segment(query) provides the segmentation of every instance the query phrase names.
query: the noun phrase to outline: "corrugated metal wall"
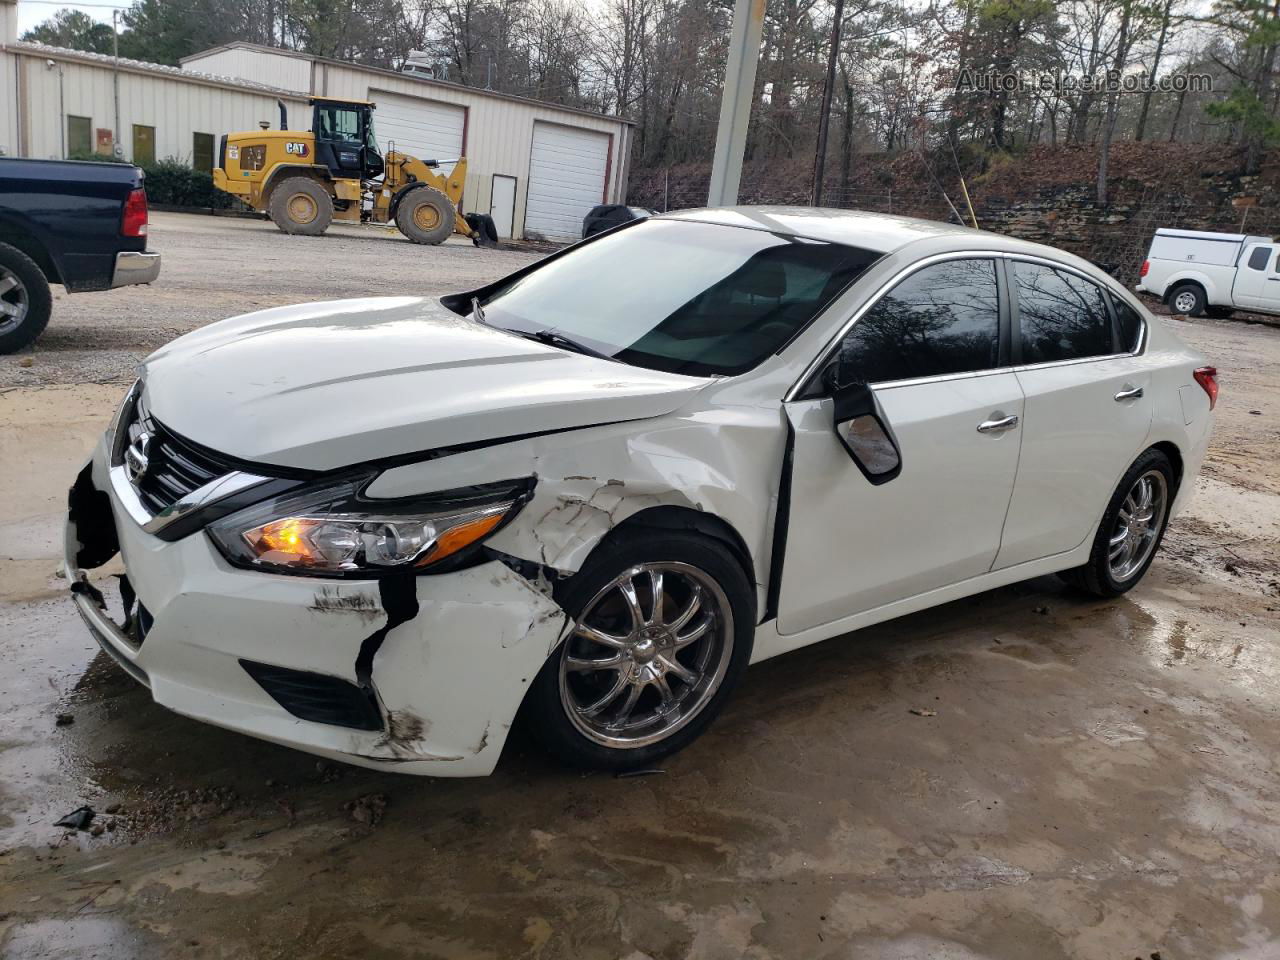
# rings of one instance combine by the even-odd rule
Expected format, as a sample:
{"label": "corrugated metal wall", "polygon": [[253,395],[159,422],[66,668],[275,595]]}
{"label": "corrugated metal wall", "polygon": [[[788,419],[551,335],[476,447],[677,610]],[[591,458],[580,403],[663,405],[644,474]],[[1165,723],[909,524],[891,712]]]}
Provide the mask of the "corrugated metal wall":
{"label": "corrugated metal wall", "polygon": [[[523,237],[534,122],[546,121],[610,135],[608,174],[600,202],[624,202],[630,129],[623,121],[406,77],[395,73],[277,54],[264,50],[232,47],[187,60],[183,70],[218,74],[305,92],[313,78],[316,94],[377,101],[379,94],[393,93],[463,106],[467,110],[465,150],[469,165],[462,206],[466,211],[489,212],[494,174],[516,178],[514,236]],[[0,144],[7,153],[46,158],[62,157],[65,116],[88,117],[92,131],[114,128],[111,62],[89,62],[75,57],[14,47],[0,55]],[[278,126],[277,96],[218,84],[194,75],[189,81],[172,72],[120,69],[120,138],[124,156],[134,161],[134,125],[154,128],[154,157],[191,161],[194,132],[221,134],[256,129],[261,121]],[[304,98],[286,98],[291,129],[310,129],[310,110]],[[18,120],[20,91],[24,91],[25,118]],[[0,13],[14,10],[0,1]]]}
{"label": "corrugated metal wall", "polygon": [[[468,174],[464,190],[463,208],[468,211],[490,212],[493,174],[517,178],[514,230],[515,236],[523,236],[534,121],[540,120],[606,133],[612,138],[607,186],[599,202],[624,202],[630,127],[621,120],[491,95],[483,91],[428,82],[391,72],[319,61],[314,64],[314,94],[377,101],[380,93],[398,94],[464,106],[468,111],[464,149],[468,162]],[[253,48],[230,48],[199,55],[184,62],[183,68],[225,74],[233,70],[242,79],[285,86],[299,81],[301,74],[286,71],[312,67],[310,61]]]}
{"label": "corrugated metal wall", "polygon": [[[9,156],[14,156],[19,152],[17,79],[17,59],[6,52],[0,52],[0,151]],[[0,5],[0,16],[12,9]]]}
{"label": "corrugated metal wall", "polygon": [[[193,147],[193,132],[204,132],[218,137],[229,131],[256,129],[260,121],[268,121],[273,128],[278,125],[278,110],[274,96],[152,74],[122,70],[119,75],[120,93],[120,139],[125,159],[134,160],[134,124],[154,128],[154,152],[157,160],[172,157],[190,163]],[[26,155],[41,158],[62,157],[63,115],[89,117],[91,129],[110,129],[115,125],[111,66],[55,58],[55,69],[48,68],[45,55],[18,54],[20,69],[24,71],[28,111]],[[286,101],[291,118],[309,116],[305,100]],[[61,67],[61,93],[64,106],[60,106],[59,71]]]}
{"label": "corrugated metal wall", "polygon": [[[19,140],[17,126],[18,114],[17,81],[14,58],[5,52],[0,52],[0,152],[11,156],[18,153]],[[0,45],[14,42],[17,34],[17,8],[14,0],[0,0]]]}
{"label": "corrugated metal wall", "polygon": [[483,93],[437,85],[389,73],[380,73],[321,62],[317,66],[317,84],[326,95],[377,100],[378,90],[464,105],[468,108],[467,129],[464,148],[468,161],[468,175],[464,190],[464,210],[486,212],[490,210],[492,179],[494,173],[518,178],[514,230],[516,236],[523,237],[526,201],[534,121],[544,120],[612,135],[612,155],[606,191],[599,202],[624,202],[619,197],[625,194],[625,183],[620,181],[619,154],[627,125],[616,119],[597,117],[530,103],[489,96]]}
{"label": "corrugated metal wall", "polygon": [[311,74],[311,61],[306,58],[243,48],[232,47],[213,50],[187,58],[183,61],[183,69],[249,80],[288,90],[309,93]]}

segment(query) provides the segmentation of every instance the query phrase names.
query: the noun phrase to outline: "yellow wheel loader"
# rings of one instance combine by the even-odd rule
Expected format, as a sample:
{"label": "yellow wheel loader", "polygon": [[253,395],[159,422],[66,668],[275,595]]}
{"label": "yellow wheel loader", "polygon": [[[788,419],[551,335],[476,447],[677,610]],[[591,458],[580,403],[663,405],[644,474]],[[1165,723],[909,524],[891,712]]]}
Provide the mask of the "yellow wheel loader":
{"label": "yellow wheel loader", "polygon": [[[289,131],[285,105],[280,103],[280,130],[225,134],[221,140],[218,166],[213,172],[214,185],[271,218],[285,233],[319,236],[334,222],[394,224],[413,242],[438,245],[456,231],[479,245],[495,245],[497,240],[491,217],[458,212],[466,173],[466,158],[451,160],[419,159],[391,150],[382,156],[373,132],[372,102],[313,97],[311,131]],[[447,175],[439,172],[441,165],[453,163]]]}

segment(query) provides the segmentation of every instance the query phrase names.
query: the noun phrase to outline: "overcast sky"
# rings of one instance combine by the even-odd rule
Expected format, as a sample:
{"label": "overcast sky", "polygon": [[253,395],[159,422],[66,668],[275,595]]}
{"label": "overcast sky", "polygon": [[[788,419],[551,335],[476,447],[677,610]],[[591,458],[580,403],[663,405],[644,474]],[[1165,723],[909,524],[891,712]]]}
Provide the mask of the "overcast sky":
{"label": "overcast sky", "polygon": [[61,8],[68,8],[81,10],[98,20],[110,23],[113,9],[126,9],[129,5],[129,0],[93,0],[84,4],[67,3],[56,0],[49,2],[42,0],[18,0],[18,29],[19,35],[51,17]]}

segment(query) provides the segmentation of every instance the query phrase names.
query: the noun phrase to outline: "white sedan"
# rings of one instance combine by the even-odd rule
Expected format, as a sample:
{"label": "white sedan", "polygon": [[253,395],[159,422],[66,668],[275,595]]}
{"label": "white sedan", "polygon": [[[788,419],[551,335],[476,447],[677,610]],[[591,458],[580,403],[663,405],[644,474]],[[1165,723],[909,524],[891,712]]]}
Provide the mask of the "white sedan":
{"label": "white sedan", "polygon": [[[790,208],[733,208],[652,217],[591,238],[486,287],[438,300],[393,297],[300,305],[236,317],[184,336],[152,356],[71,491],[65,558],[75,602],[100,644],[162,704],[180,713],[337,760],[434,776],[485,775],[493,769],[512,725],[522,723],[567,762],[612,770],[644,765],[687,744],[711,723],[749,663],[937,604],[1049,572],[1108,598],[1132,589],[1148,569],[1171,514],[1190,493],[1210,436],[1216,372],[1153,319],[1126,289],[1084,261],[1058,250],[972,230],[882,215]],[[83,572],[123,553],[123,623]]]}

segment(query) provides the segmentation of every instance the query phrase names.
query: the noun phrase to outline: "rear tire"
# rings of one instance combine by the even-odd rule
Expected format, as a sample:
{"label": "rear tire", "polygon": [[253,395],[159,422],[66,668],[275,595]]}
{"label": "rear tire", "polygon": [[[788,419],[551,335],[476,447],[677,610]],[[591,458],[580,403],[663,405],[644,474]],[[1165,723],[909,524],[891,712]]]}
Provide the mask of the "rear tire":
{"label": "rear tire", "polygon": [[[755,592],[742,567],[730,551],[716,541],[687,532],[637,530],[600,546],[568,584],[559,601],[578,626],[545,662],[531,688],[524,715],[535,737],[553,754],[572,766],[616,771],[644,767],[688,745],[707,728],[724,705],[749,662],[755,629]],[[632,614],[624,584],[631,584],[642,624]],[[654,605],[654,573],[660,577],[662,605]],[[592,670],[585,665],[610,660],[618,661]]]}
{"label": "rear tire", "polygon": [[1204,315],[1207,305],[1207,298],[1203,289],[1198,284],[1186,283],[1175,287],[1169,294],[1168,302],[1174,313],[1195,317],[1200,317]]}
{"label": "rear tire", "polygon": [[276,186],[272,192],[268,207],[270,216],[280,230],[286,233],[308,236],[318,236],[323,234],[331,224],[334,210],[333,201],[328,192],[314,180],[306,177],[291,177]]}
{"label": "rear tire", "polygon": [[416,243],[434,245],[441,243],[453,233],[455,222],[455,208],[447,196],[433,186],[415,187],[401,199],[395,214],[396,225],[405,236]]}
{"label": "rear tire", "polygon": [[8,244],[0,243],[0,354],[12,353],[34,342],[46,327],[51,315],[52,297],[49,285],[40,267],[22,251]]}
{"label": "rear tire", "polygon": [[[1068,584],[1099,597],[1110,598],[1123,594],[1138,584],[1146,573],[1161,543],[1169,518],[1169,509],[1177,490],[1177,479],[1168,457],[1158,450],[1148,449],[1132,465],[1121,480],[1109,503],[1096,533],[1089,560],[1082,566],[1063,572],[1059,575]],[[1150,490],[1149,510],[1143,503],[1142,489]]]}

